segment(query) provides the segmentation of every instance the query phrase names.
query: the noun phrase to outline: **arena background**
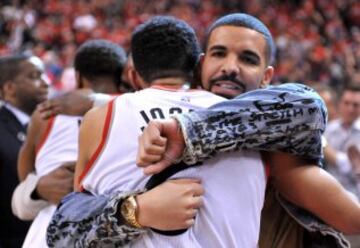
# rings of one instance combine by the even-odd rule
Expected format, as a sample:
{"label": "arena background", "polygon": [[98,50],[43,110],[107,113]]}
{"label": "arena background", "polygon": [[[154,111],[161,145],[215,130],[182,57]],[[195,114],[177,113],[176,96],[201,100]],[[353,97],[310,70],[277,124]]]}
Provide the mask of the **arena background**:
{"label": "arena background", "polygon": [[234,12],[245,12],[255,15],[269,26],[276,40],[277,52],[275,83],[289,81],[296,81],[311,84],[317,83],[329,85],[338,91],[346,84],[353,83],[360,84],[360,2],[355,0],[338,0],[280,1],[192,0],[173,1],[167,0],[148,1],[144,0],[82,0],[78,1],[64,0],[46,0],[8,1],[2,0],[0,6],[0,56],[26,50],[30,50],[45,61],[48,74],[55,89],[66,91],[74,87],[72,64],[74,53],[77,47],[87,39],[96,38],[108,39],[128,48],[131,33],[135,26],[143,22],[153,15],[172,15],[185,20],[195,28],[200,39],[203,40],[206,28],[213,20],[222,15]]}
{"label": "arena background", "polygon": [[[51,80],[53,95],[72,90],[75,86],[74,69],[71,67],[76,48],[88,39],[99,38],[110,40],[119,44],[128,50],[131,33],[136,26],[155,15],[172,15],[184,20],[194,27],[200,40],[203,42],[207,26],[220,16],[236,12],[246,12],[259,18],[269,27],[275,39],[277,50],[273,83],[280,83],[294,81],[314,86],[322,85],[329,86],[337,93],[347,84],[360,84],[360,0],[315,0],[301,1],[251,0],[247,1],[235,0],[78,0],[0,0],[0,56],[29,51],[38,56],[45,62],[47,74]],[[353,247],[360,247],[360,237],[351,237]]]}

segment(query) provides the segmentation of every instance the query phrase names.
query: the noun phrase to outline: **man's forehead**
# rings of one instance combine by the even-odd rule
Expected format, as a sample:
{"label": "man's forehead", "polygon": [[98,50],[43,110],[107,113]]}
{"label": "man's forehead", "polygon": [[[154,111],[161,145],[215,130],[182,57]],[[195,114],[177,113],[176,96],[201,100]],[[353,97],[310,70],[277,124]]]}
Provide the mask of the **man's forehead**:
{"label": "man's forehead", "polygon": [[236,46],[252,50],[257,50],[265,56],[266,45],[266,41],[263,35],[257,31],[246,27],[238,26],[233,26],[227,25],[229,26],[220,26],[212,30],[209,37],[208,41],[207,50],[211,49],[214,47],[221,47],[226,48],[230,46]]}
{"label": "man's forehead", "polygon": [[360,97],[360,93],[359,91],[345,90],[343,94],[343,96],[350,97],[355,97],[353,96],[357,97]]}

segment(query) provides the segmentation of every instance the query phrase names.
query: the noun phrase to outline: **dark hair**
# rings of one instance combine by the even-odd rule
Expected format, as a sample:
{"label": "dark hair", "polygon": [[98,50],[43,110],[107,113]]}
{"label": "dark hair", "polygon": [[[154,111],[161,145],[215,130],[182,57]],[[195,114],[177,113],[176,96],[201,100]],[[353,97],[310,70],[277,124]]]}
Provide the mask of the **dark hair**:
{"label": "dark hair", "polygon": [[319,94],[321,94],[323,92],[328,92],[331,96],[331,101],[335,103],[338,101],[338,95],[336,91],[331,87],[329,85],[317,83],[313,85],[310,86]]}
{"label": "dark hair", "polygon": [[78,49],[75,56],[74,64],[75,70],[79,72],[81,76],[82,76],[90,80],[95,80],[100,77],[111,77],[118,87],[121,83],[121,76],[124,66],[126,62],[126,54],[123,48],[116,44],[105,40],[98,39],[96,40],[90,40],[81,45]]}
{"label": "dark hair", "polygon": [[158,78],[171,77],[183,77],[187,79],[192,78],[193,71],[195,66],[198,61],[200,53],[200,47],[194,31],[186,22],[172,17],[164,16],[158,16],[151,19],[145,23],[137,27],[133,33],[131,41],[131,50],[135,68],[141,77],[148,83]]}
{"label": "dark hair", "polygon": [[260,33],[264,36],[266,43],[266,63],[269,65],[273,63],[275,58],[276,48],[274,43],[273,38],[269,30],[265,25],[265,24],[255,17],[247,14],[241,13],[234,14],[230,14],[222,17],[217,20],[208,28],[206,37],[205,42],[205,51],[206,51],[209,39],[212,31],[218,27],[223,26],[236,26],[248,28],[256,31]]}
{"label": "dark hair", "polygon": [[344,92],[348,91],[360,93],[360,85],[354,84],[347,84],[349,85],[345,85],[342,90],[341,94],[341,98],[343,96]]}
{"label": "dark hair", "polygon": [[19,66],[21,62],[25,61],[32,57],[32,55],[30,54],[17,54],[15,55],[8,56],[2,57],[0,57],[0,88],[2,88],[5,83],[10,80],[12,80],[18,75],[20,68]]}

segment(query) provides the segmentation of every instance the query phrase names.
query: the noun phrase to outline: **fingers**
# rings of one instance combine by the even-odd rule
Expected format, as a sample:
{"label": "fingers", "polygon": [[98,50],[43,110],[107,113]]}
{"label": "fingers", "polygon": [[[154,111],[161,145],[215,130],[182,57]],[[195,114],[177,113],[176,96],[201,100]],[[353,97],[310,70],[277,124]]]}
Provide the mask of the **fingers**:
{"label": "fingers", "polygon": [[183,228],[188,228],[194,225],[195,221],[194,218],[192,218],[185,221],[185,227]]}
{"label": "fingers", "polygon": [[[142,152],[145,154],[157,155],[161,155],[165,152],[166,144],[166,138],[163,138],[159,136],[158,139],[148,140],[144,140],[143,144],[142,145]],[[141,142],[140,139],[139,142]]]}
{"label": "fingers", "polygon": [[45,120],[50,118],[51,117],[55,115],[54,111],[52,110],[54,109],[47,109],[39,107],[38,106],[40,117]]}
{"label": "fingers", "polygon": [[203,206],[203,201],[201,197],[197,196],[198,197],[192,197],[192,202],[193,200],[192,207],[187,210],[186,215],[185,225],[184,228],[188,228],[194,225],[196,216],[198,213],[200,207]]}
{"label": "fingers", "polygon": [[175,157],[168,153],[164,153],[163,158],[163,160],[165,160],[169,162],[171,164],[175,164],[179,162]]}
{"label": "fingers", "polygon": [[197,209],[203,206],[204,202],[203,204],[203,200],[201,196],[193,196],[191,200],[191,207],[195,209]]}
{"label": "fingers", "polygon": [[182,134],[178,129],[177,122],[174,120],[168,120],[166,121],[150,121],[148,125],[144,130],[143,134],[139,138],[139,145],[136,163],[140,167],[144,167],[144,173],[147,175],[156,174],[163,170],[172,164],[177,163],[177,158],[181,157],[181,155],[184,149],[185,145]]}
{"label": "fingers", "polygon": [[139,145],[137,157],[137,165],[140,167],[144,167],[149,165],[160,160],[165,151],[166,147],[167,139],[161,136],[160,132],[161,130],[161,124],[152,120],[144,130],[143,134],[139,136],[138,141]]}
{"label": "fingers", "polygon": [[40,112],[42,112],[47,110],[50,108],[51,104],[50,101],[52,100],[47,100],[43,102],[38,104],[37,107]]}
{"label": "fingers", "polygon": [[193,208],[189,209],[187,211],[187,219],[191,219],[195,218],[196,214],[197,216],[198,210],[199,209]]}
{"label": "fingers", "polygon": [[203,205],[203,201],[201,196],[205,193],[203,186],[201,185],[201,181],[200,179],[188,178],[184,178],[182,179],[172,179],[168,181],[176,184],[184,186],[185,184],[186,188],[185,191],[189,201],[188,206],[190,209],[195,208],[195,209],[200,207]]}
{"label": "fingers", "polygon": [[46,176],[54,178],[53,179],[53,180],[65,178],[73,178],[74,176],[74,169],[71,169],[71,166],[63,166],[58,168],[46,175]]}
{"label": "fingers", "polygon": [[160,138],[164,141],[159,141],[165,144],[163,145],[158,145],[153,143],[157,143],[157,141],[153,141],[147,140],[145,136],[141,137],[140,135],[139,140],[139,144],[137,158],[136,162],[139,167],[144,167],[149,165],[162,159],[162,155],[165,151],[166,146],[166,139],[162,138]]}
{"label": "fingers", "polygon": [[193,196],[200,196],[204,194],[205,192],[203,186],[199,183],[192,183],[192,190]]}
{"label": "fingers", "polygon": [[359,156],[360,154],[360,153],[356,146],[353,145],[348,148],[348,153],[349,153],[355,156]]}
{"label": "fingers", "polygon": [[74,173],[75,169],[76,163],[75,161],[69,161],[71,162],[66,162],[61,165],[61,167],[62,167],[67,170],[73,173]]}
{"label": "fingers", "polygon": [[137,165],[140,167],[145,167],[144,170],[144,174],[147,175],[157,174],[171,165],[177,163],[178,161],[174,159],[166,153],[163,155],[149,155],[144,156],[144,159],[139,158],[138,162],[137,160]]}
{"label": "fingers", "polygon": [[162,126],[162,122],[160,121],[150,121],[147,127],[145,128],[142,136],[144,137],[144,143],[146,149],[146,146],[156,145],[161,146],[165,146],[166,144],[166,138],[162,137],[161,134]]}
{"label": "fingers", "polygon": [[54,104],[53,100],[48,100],[43,103],[40,103],[37,107],[39,111],[41,118],[46,119],[47,119],[51,117],[60,113],[61,111],[60,107],[55,103]]}
{"label": "fingers", "polygon": [[72,178],[68,178],[66,181],[65,185],[66,185],[65,189],[66,191],[65,195],[73,191],[74,180],[73,176]]}

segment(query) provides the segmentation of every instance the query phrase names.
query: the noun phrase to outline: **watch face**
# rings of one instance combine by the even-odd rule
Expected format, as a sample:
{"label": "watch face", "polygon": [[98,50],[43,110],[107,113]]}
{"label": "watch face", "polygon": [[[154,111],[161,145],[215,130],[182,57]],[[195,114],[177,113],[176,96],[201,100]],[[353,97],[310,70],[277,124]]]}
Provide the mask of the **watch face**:
{"label": "watch face", "polygon": [[134,207],[131,203],[129,199],[126,199],[122,205],[121,208],[121,212],[124,217],[127,216],[128,216],[133,213],[134,209]]}
{"label": "watch face", "polygon": [[124,201],[121,206],[121,214],[127,223],[133,227],[139,228],[143,227],[137,222],[136,217],[136,212],[137,206],[135,198],[132,196],[131,196],[125,200]]}

